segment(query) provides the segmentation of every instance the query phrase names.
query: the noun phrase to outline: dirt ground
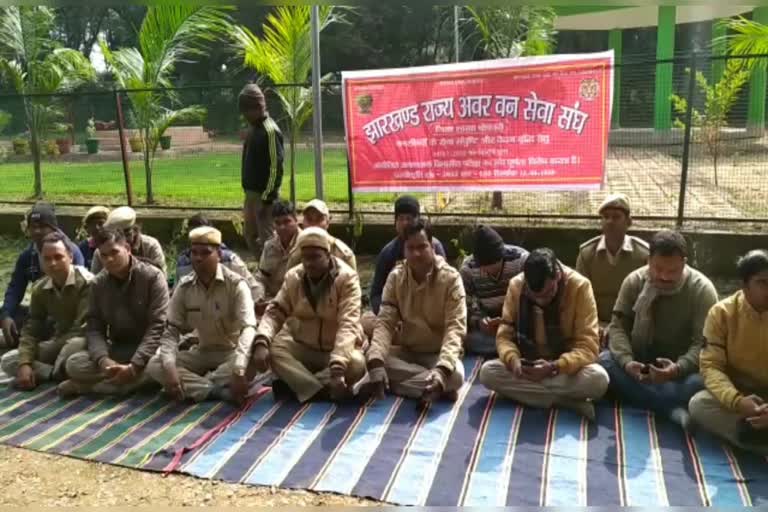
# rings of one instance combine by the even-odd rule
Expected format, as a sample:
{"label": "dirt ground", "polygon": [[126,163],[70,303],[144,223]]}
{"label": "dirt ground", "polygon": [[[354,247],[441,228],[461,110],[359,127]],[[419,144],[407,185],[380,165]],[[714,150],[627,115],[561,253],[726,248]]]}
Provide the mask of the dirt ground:
{"label": "dirt ground", "polygon": [[352,506],[373,505],[377,502],[330,494],[319,494],[303,491],[292,491],[273,488],[230,484],[184,476],[171,475],[164,477],[158,474],[73,459],[4,446],[0,446],[0,505],[4,507],[45,506],[281,506],[291,505],[312,506],[334,505],[339,506]]}

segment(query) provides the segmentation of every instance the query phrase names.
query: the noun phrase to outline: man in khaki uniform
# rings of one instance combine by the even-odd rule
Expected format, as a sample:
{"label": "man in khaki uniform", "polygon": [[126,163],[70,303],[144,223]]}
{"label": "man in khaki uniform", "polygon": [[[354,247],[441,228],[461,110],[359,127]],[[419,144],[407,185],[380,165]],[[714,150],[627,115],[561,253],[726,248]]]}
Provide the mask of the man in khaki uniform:
{"label": "man in khaki uniform", "polygon": [[[159,269],[167,276],[167,270],[165,256],[161,245],[156,238],[143,234],[140,227],[136,222],[136,212],[130,207],[118,207],[109,213],[103,228],[123,231],[131,247],[131,254],[153,265]],[[94,275],[99,274],[103,266],[98,248],[94,254],[91,270]]]}
{"label": "man in khaki uniform", "polygon": [[[315,227],[321,228],[327,232],[330,225],[330,212],[325,202],[318,199],[312,199],[305,207],[303,211],[303,220],[302,224],[304,228]],[[331,255],[342,260],[355,271],[357,269],[355,254],[344,242],[328,234],[331,249],[330,251]],[[287,267],[290,269],[301,263],[301,255],[299,251],[294,250],[289,259]]]}
{"label": "man in khaki uniform", "polygon": [[[466,334],[466,299],[462,280],[458,271],[450,266],[442,257],[435,255],[430,228],[419,218],[414,224],[407,227],[404,236],[406,261],[397,264],[387,278],[367,360],[370,382],[380,395],[389,386],[395,394],[428,402],[443,397],[454,400],[464,381],[464,368],[461,360],[463,339]],[[401,322],[398,345],[393,346],[397,328]]]}
{"label": "man in khaki uniform", "polygon": [[341,260],[330,255],[331,242],[326,231],[315,226],[302,231],[297,242],[303,263],[289,270],[278,294],[268,307],[260,322],[254,344],[253,360],[256,371],[265,371],[268,362],[279,379],[272,384],[276,397],[287,396],[293,393],[300,402],[325,399],[341,400],[352,397],[352,386],[365,375],[365,360],[361,349],[364,337],[360,323],[361,305],[361,289],[357,273]]}
{"label": "man in khaki uniform", "polygon": [[268,302],[276,296],[282,285],[288,268],[288,261],[291,255],[296,249],[297,238],[301,230],[298,224],[295,208],[292,203],[284,201],[276,201],[273,205],[272,213],[273,225],[276,236],[270,238],[265,244],[260,259],[259,268],[255,275],[257,287],[254,297],[257,314],[262,315]]}
{"label": "man in khaki uniform", "polygon": [[598,317],[601,328],[606,328],[610,322],[613,308],[623,281],[630,273],[646,264],[649,256],[649,246],[645,240],[626,234],[632,223],[629,199],[623,194],[615,194],[607,197],[599,209],[603,234],[588,241],[581,245],[575,269],[591,282],[598,310]]}
{"label": "man in khaki uniform", "polygon": [[[250,291],[244,278],[220,264],[221,233],[213,227],[203,226],[189,232],[190,254],[194,271],[181,279],[171,298],[167,322],[158,353],[148,364],[147,373],[164,387],[167,393],[179,401],[187,397],[197,402],[212,398],[242,403],[246,397],[248,386],[246,372],[256,327],[256,319]],[[187,351],[177,351],[182,334],[197,330],[199,343]]]}
{"label": "man in khaki uniform", "polygon": [[608,374],[597,362],[599,353],[597,311],[589,280],[561,264],[550,249],[543,248],[532,251],[524,263],[523,272],[510,281],[503,308],[502,321],[497,334],[498,359],[486,362],[481,369],[480,380],[488,388],[503,396],[533,407],[548,408],[556,405],[573,409],[591,420],[596,417],[592,401],[601,398],[607,389],[609,381]]}
{"label": "man in khaki uniform", "polygon": [[[34,389],[39,383],[52,380],[60,380],[63,376],[64,364],[70,355],[85,348],[84,326],[89,304],[90,283],[93,277],[91,273],[83,267],[73,265],[73,256],[66,237],[60,233],[54,232],[44,237],[41,244],[41,259],[45,276],[35,284],[32,290],[29,316],[22,329],[19,348],[3,355],[1,365],[7,375],[16,377],[13,384],[17,389],[28,390]],[[53,333],[50,328],[53,321]]]}

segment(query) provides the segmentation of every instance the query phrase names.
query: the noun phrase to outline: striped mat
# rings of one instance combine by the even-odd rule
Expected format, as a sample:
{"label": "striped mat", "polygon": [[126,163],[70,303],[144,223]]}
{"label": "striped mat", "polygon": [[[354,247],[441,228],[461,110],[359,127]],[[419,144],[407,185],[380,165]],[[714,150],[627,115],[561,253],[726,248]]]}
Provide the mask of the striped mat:
{"label": "striped mat", "polygon": [[768,459],[732,449],[703,433],[692,438],[674,425],[646,411],[627,408],[608,402],[598,404],[596,423],[589,424],[568,410],[538,410],[521,407],[492,395],[476,380],[482,360],[466,359],[468,381],[455,404],[439,402],[422,411],[411,401],[392,396],[361,406],[315,403],[275,402],[268,388],[239,410],[222,403],[187,405],[171,403],[160,397],[134,396],[123,400],[82,398],[65,402],[57,400],[53,386],[22,394],[5,388],[0,391],[0,443],[147,470],[184,473],[203,478],[356,495],[406,505],[686,506],[714,505],[721,506],[768,505]]}

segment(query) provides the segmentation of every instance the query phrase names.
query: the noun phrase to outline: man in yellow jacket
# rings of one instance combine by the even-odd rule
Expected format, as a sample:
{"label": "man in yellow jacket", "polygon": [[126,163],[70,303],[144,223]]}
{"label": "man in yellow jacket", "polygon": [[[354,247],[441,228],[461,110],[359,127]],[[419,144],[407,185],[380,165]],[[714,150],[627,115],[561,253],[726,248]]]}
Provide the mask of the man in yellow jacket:
{"label": "man in yellow jacket", "polygon": [[[466,302],[464,286],[458,271],[447,264],[442,257],[435,255],[430,229],[420,218],[405,230],[405,261],[398,264],[389,275],[386,282],[370,348],[367,353],[369,375],[372,385],[381,393],[389,385],[395,394],[428,402],[443,397],[454,400],[464,381],[464,368],[461,360],[463,339],[466,335]],[[398,345],[392,344],[399,324]]]}
{"label": "man in yellow jacket", "polygon": [[498,359],[486,362],[480,371],[480,381],[488,388],[505,397],[533,407],[549,408],[555,405],[575,410],[589,419],[594,421],[595,411],[591,401],[602,397],[608,386],[608,374],[597,362],[599,350],[598,317],[594,296],[590,282],[578,273],[560,263],[551,249],[543,248],[532,251],[524,263],[523,272],[510,281],[503,308],[502,322],[497,334]]}
{"label": "man in yellow jacket", "polygon": [[742,289],[730,297],[718,303],[709,311],[704,328],[706,344],[700,355],[700,370],[707,389],[694,395],[689,404],[690,413],[695,424],[745,449],[768,456],[768,357],[768,250],[753,250],[746,255],[738,262],[738,271],[743,283]]}
{"label": "man in yellow jacket", "polygon": [[357,273],[341,260],[330,255],[331,242],[324,229],[313,227],[301,231],[297,244],[303,263],[289,270],[277,295],[267,307],[257,329],[252,358],[256,370],[264,371],[269,364],[279,379],[272,384],[276,398],[294,396],[300,401],[331,399],[336,400],[351,398],[353,385],[365,375],[365,360],[362,352],[363,332],[360,324],[361,306],[361,289]]}

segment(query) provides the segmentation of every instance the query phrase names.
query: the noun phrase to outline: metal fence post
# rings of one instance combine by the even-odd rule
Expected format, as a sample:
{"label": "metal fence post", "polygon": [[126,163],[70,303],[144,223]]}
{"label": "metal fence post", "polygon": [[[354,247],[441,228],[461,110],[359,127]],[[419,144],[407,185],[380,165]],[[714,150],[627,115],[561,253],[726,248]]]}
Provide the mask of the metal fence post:
{"label": "metal fence post", "polygon": [[121,102],[120,93],[116,90],[114,90],[114,94],[118,126],[118,130],[125,183],[127,200],[128,206],[133,206],[134,202],[131,177],[125,138],[124,131],[124,119]]}
{"label": "metal fence post", "polygon": [[681,171],[680,186],[677,219],[676,224],[678,228],[682,228],[684,222],[685,212],[685,203],[689,169],[692,127],[692,116],[694,101],[696,77],[696,52],[691,52],[689,78],[687,100],[687,107],[685,117],[685,125]]}

